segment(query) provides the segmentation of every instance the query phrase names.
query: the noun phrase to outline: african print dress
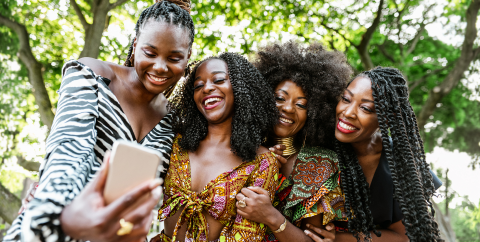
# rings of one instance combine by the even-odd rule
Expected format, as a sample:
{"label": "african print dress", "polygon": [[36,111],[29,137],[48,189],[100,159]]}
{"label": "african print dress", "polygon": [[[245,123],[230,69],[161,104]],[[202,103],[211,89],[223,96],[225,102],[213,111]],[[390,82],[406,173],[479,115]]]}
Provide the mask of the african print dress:
{"label": "african print dress", "polygon": [[[317,147],[307,147],[302,149],[298,155],[292,172],[289,178],[280,175],[275,199],[273,205],[295,226],[300,227],[302,219],[318,215],[323,213],[323,224],[325,225],[332,221],[342,221],[346,219],[346,214],[344,210],[344,197],[340,186],[338,160],[336,153],[328,149]],[[263,241],[278,241],[274,235],[269,230]]]}
{"label": "african print dress", "polygon": [[[219,241],[262,241],[266,231],[267,226],[245,219],[236,213],[236,196],[243,187],[258,186],[268,191],[272,202],[274,197],[278,179],[279,164],[274,154],[269,152],[259,155],[253,160],[249,162],[244,162],[238,166],[223,173],[207,184],[202,192],[198,193],[191,191],[191,182],[190,163],[188,152],[180,148],[178,141],[181,137],[180,135],[174,140],[169,168],[165,181],[165,188],[163,205],[159,211],[159,219],[163,221],[177,212],[182,212],[175,227],[173,238],[168,238],[164,233],[160,234],[160,241],[174,241],[180,226],[187,226],[186,241],[208,241],[208,226],[202,211],[206,211],[215,219],[224,225],[220,235]],[[184,204],[184,211],[178,211]]]}

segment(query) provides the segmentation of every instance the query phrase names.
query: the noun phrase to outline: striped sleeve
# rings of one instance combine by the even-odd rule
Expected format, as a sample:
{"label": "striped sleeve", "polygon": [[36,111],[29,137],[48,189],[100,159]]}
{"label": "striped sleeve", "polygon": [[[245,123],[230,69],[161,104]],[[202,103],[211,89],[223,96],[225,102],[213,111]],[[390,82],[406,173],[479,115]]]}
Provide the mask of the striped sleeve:
{"label": "striped sleeve", "polygon": [[59,98],[57,110],[50,134],[47,140],[46,155],[40,170],[40,182],[34,198],[29,204],[27,210],[18,219],[17,226],[12,226],[5,239],[18,240],[21,232],[22,241],[72,241],[72,239],[65,235],[61,229],[60,220],[60,215],[64,207],[70,203],[80,192],[88,181],[92,179],[95,173],[99,170],[100,164],[95,158],[94,148],[97,136],[95,126],[99,114],[98,109],[98,84],[93,72],[82,64],[75,61],[70,61],[63,66],[63,78],[59,93]]}

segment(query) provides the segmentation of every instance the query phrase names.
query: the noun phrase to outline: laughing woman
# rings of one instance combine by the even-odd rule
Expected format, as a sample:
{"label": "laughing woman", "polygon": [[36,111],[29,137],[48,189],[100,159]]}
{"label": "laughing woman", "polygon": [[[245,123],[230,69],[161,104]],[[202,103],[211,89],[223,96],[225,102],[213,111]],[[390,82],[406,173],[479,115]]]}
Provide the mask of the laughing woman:
{"label": "laughing woman", "polygon": [[346,200],[345,207],[349,218],[348,223],[337,221],[336,226],[346,228],[349,232],[337,233],[336,241],[354,241],[366,239],[376,241],[424,241],[428,242],[439,241],[439,230],[433,218],[431,198],[435,190],[441,184],[436,176],[430,172],[429,167],[425,160],[425,155],[415,115],[408,99],[408,92],[405,79],[397,69],[380,67],[360,74],[349,84],[336,108],[336,117],[337,123],[335,131],[337,153],[340,161],[341,181]]}
{"label": "laughing woman", "polygon": [[[323,46],[317,43],[311,44],[307,47],[301,47],[298,43],[290,42],[285,44],[272,44],[262,49],[258,52],[255,64],[274,91],[277,107],[280,113],[279,121],[267,143],[271,144],[285,144],[288,148],[283,152],[288,162],[282,165],[280,178],[274,206],[270,202],[270,198],[265,190],[258,188],[245,188],[237,197],[238,201],[245,201],[245,207],[242,203],[237,204],[239,214],[249,219],[267,225],[272,232],[265,236],[265,241],[312,241],[311,234],[304,234],[308,223],[323,228],[331,221],[342,219],[346,216],[343,207],[343,199],[338,181],[339,174],[338,161],[336,154],[332,151],[333,147],[335,121],[334,110],[352,72],[344,55],[340,52],[325,50]],[[329,232],[326,236],[329,240],[334,238],[334,232]],[[335,227],[330,223],[327,228],[331,230]]]}
{"label": "laughing woman", "polygon": [[269,198],[274,198],[278,168],[278,160],[261,143],[269,128],[273,127],[277,119],[274,97],[265,81],[256,68],[244,58],[237,54],[225,53],[217,57],[206,59],[195,67],[186,82],[179,105],[175,129],[179,134],[174,141],[169,170],[165,179],[165,195],[163,205],[159,211],[159,219],[165,222],[165,230],[154,238],[153,241],[261,241],[266,230],[265,226],[245,219],[237,215],[235,195],[244,187],[254,186],[263,188],[267,191]]}

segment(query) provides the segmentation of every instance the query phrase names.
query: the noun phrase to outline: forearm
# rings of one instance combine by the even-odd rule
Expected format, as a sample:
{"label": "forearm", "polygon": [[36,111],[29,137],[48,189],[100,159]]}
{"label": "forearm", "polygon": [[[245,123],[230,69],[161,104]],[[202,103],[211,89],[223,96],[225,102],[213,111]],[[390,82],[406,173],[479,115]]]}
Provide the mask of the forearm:
{"label": "forearm", "polygon": [[[297,227],[291,223],[287,220],[286,224],[286,228],[281,232],[273,234],[277,237],[276,238],[281,242],[289,242],[293,241],[304,242],[311,242],[313,241],[310,237],[305,234],[303,230]],[[278,230],[283,223],[285,222],[285,218],[279,211],[275,209],[276,212],[274,216],[272,216],[270,220],[267,225],[270,229],[272,231]]]}

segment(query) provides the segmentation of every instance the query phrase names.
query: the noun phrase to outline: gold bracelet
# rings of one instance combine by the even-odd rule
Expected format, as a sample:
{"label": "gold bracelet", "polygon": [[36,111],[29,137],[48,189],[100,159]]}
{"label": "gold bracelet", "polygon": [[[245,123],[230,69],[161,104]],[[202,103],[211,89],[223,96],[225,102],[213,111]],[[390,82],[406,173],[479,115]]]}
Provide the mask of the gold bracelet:
{"label": "gold bracelet", "polygon": [[274,231],[271,232],[275,233],[279,233],[285,230],[287,224],[287,220],[286,217],[284,223],[280,225],[279,229],[278,229]]}

